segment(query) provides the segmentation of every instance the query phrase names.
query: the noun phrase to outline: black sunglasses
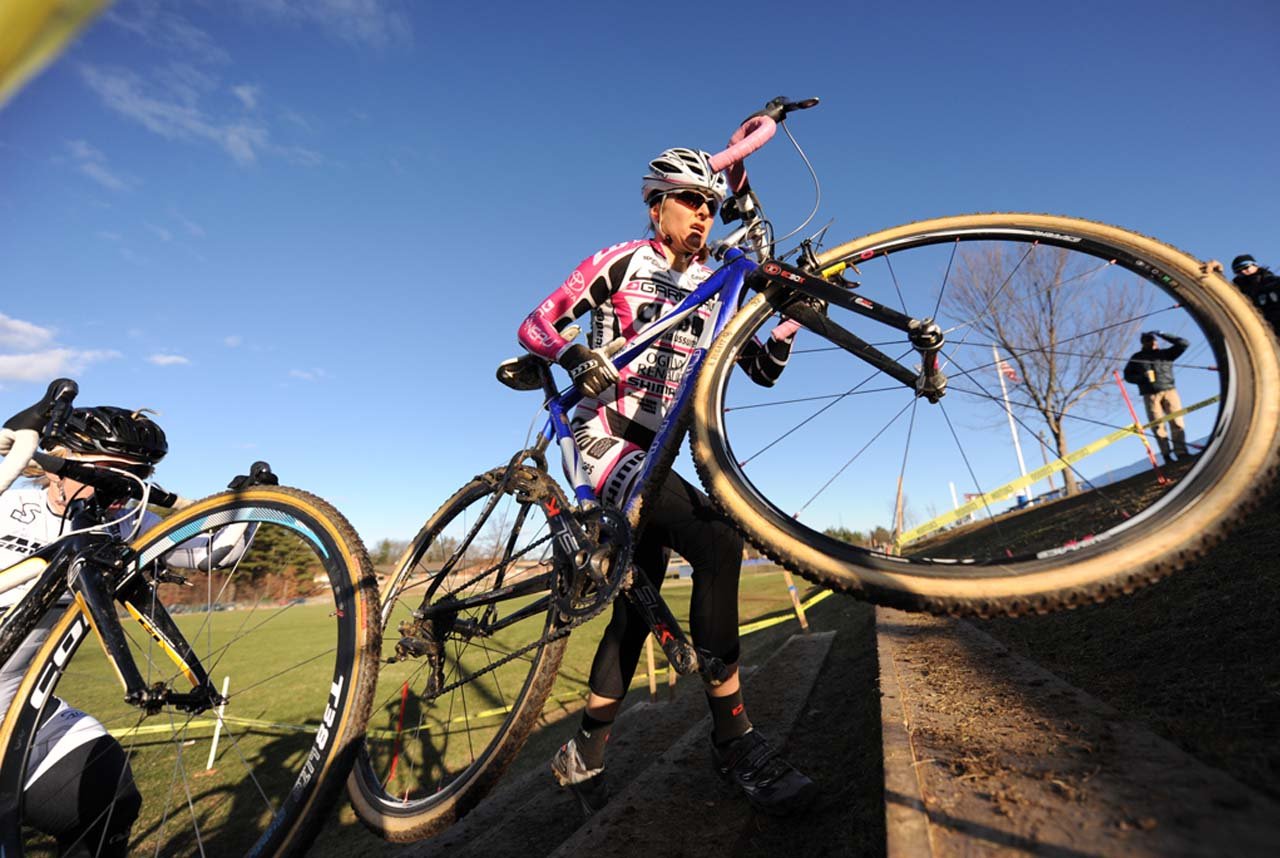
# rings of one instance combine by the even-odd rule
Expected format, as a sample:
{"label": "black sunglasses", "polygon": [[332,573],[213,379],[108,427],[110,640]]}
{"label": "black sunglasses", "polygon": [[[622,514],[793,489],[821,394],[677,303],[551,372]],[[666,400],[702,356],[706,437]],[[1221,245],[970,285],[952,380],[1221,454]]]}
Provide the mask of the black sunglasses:
{"label": "black sunglasses", "polygon": [[692,210],[696,210],[703,205],[707,206],[710,214],[713,218],[717,213],[719,204],[716,200],[696,191],[690,190],[686,191],[674,192],[666,196],[674,199]]}

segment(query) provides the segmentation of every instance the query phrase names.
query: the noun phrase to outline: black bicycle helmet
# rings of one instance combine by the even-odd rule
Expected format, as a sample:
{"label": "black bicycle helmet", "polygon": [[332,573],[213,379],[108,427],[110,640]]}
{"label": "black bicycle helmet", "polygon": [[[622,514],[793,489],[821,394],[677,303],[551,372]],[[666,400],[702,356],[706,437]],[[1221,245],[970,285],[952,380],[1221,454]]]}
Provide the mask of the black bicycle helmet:
{"label": "black bicycle helmet", "polygon": [[60,445],[78,453],[115,455],[153,465],[157,463],[166,455],[168,448],[164,431],[145,414],[114,406],[97,406],[85,408],[75,408],[56,437],[49,439],[49,445]]}

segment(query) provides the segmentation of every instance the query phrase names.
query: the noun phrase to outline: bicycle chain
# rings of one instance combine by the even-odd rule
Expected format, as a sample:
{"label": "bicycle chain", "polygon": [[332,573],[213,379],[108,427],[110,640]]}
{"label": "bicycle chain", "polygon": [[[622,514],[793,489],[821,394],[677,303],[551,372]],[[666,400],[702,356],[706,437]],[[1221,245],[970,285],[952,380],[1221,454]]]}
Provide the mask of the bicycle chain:
{"label": "bicycle chain", "polygon": [[[477,678],[495,670],[533,650],[568,636],[575,629],[598,616],[610,605],[625,586],[631,574],[629,563],[628,568],[611,589],[610,598],[598,599],[596,607],[584,614],[569,618],[561,625],[541,637],[474,672],[445,686],[425,699],[433,700]],[[551,534],[527,546],[517,554],[497,565],[481,572],[471,579],[452,589],[446,596],[451,596],[464,590],[471,585],[497,571],[501,566],[521,557],[552,539]],[[537,505],[549,492],[544,486],[539,492],[529,489],[523,492]],[[502,491],[506,486],[496,488]]]}
{"label": "bicycle chain", "polygon": [[[532,650],[567,636],[576,628],[600,615],[614,600],[614,598],[599,600],[597,607],[588,613],[570,621],[529,644],[478,670],[461,679],[447,685],[425,699],[432,700],[494,670]],[[624,587],[631,573],[629,569],[615,588],[615,594]]]}

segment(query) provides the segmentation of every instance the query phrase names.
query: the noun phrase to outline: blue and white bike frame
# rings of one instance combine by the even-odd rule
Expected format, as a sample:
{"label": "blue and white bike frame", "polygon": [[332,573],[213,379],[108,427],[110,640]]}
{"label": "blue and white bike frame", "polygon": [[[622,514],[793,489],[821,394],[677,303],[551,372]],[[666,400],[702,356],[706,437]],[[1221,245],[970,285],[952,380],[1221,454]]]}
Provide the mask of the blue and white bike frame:
{"label": "blue and white bike frame", "polygon": [[[685,320],[701,306],[719,294],[720,305],[714,319],[712,335],[707,342],[712,342],[738,310],[746,277],[758,264],[734,247],[727,251],[724,264],[709,278],[669,311],[649,325],[632,343],[612,359],[616,367],[626,366],[659,337]],[[567,415],[583,397],[574,388],[547,401],[549,416],[540,436],[558,444],[564,461],[566,475],[573,484],[574,496],[580,507],[589,508],[600,503],[582,464],[580,452],[570,428]],[[698,347],[690,354],[679,383],[674,403],[659,428],[645,458],[641,471],[621,505],[624,516],[630,514],[650,476],[658,457],[653,455],[667,443],[692,395],[694,381],[707,353],[706,347]]]}

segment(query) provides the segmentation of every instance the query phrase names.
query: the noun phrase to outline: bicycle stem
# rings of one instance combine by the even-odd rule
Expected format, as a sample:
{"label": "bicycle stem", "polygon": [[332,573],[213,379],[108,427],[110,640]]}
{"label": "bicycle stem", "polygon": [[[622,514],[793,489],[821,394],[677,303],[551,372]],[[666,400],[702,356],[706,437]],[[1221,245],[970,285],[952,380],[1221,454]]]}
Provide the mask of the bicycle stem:
{"label": "bicycle stem", "polygon": [[[788,287],[778,302],[779,311],[799,322],[810,330],[880,370],[935,404],[945,395],[946,378],[939,368],[937,356],[946,339],[933,319],[917,319],[839,287],[792,266],[771,259],[760,267],[758,277]],[[830,319],[826,314],[802,300],[786,300],[796,292],[851,311],[906,333],[912,345],[922,356],[921,372],[915,373]]]}

